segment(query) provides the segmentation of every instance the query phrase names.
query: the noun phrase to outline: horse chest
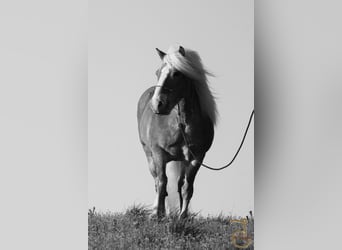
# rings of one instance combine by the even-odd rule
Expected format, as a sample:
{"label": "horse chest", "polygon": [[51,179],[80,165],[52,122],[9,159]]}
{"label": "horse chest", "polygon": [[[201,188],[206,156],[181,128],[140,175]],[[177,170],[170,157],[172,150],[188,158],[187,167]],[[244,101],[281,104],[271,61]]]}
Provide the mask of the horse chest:
{"label": "horse chest", "polygon": [[163,123],[159,124],[158,128],[156,128],[151,131],[150,132],[151,136],[157,137],[155,139],[155,140],[158,144],[160,146],[165,149],[171,148],[178,147],[182,144],[182,134],[181,129],[177,121],[172,120],[165,123]]}
{"label": "horse chest", "polygon": [[167,130],[163,130],[163,134],[158,138],[158,146],[162,148],[166,152],[168,153],[171,158],[181,160],[188,160],[190,157],[190,151],[189,147],[191,142],[186,138],[191,138],[193,129],[193,127],[189,125],[185,125],[181,124],[177,120],[177,122],[170,124]]}
{"label": "horse chest", "polygon": [[183,111],[180,116],[178,109],[173,109],[168,115],[160,115],[153,113],[151,109],[147,106],[143,113],[142,112],[139,128],[140,138],[142,143],[147,147],[150,152],[164,152],[168,160],[189,160],[192,156],[192,152],[198,151],[202,152],[203,145],[206,135],[205,122],[199,118],[202,118],[200,116],[189,114],[191,115],[185,116]]}
{"label": "horse chest", "polygon": [[155,148],[159,148],[168,153],[171,158],[178,159],[188,159],[188,146],[184,139],[184,135],[186,137],[190,137],[192,130],[193,132],[192,126],[188,125],[181,127],[178,119],[175,115],[172,120],[170,117],[162,117],[158,116],[148,122],[146,128],[145,127],[146,135],[145,140],[151,149]]}

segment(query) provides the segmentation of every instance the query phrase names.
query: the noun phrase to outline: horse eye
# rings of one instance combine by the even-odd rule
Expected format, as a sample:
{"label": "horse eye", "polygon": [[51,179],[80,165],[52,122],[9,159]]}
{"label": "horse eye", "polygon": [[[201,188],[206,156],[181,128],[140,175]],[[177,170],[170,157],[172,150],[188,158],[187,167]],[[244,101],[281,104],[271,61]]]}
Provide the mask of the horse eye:
{"label": "horse eye", "polygon": [[173,73],[173,77],[177,77],[181,76],[181,73],[178,71],[177,71]]}
{"label": "horse eye", "polygon": [[169,88],[163,88],[163,92],[166,94],[169,94],[173,91]]}

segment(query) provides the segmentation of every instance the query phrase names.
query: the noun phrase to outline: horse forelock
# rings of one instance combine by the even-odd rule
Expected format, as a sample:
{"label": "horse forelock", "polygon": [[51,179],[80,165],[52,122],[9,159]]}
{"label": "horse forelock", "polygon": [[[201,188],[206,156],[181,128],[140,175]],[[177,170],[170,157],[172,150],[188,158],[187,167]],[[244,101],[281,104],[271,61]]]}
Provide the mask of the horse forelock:
{"label": "horse forelock", "polygon": [[210,88],[207,76],[214,76],[207,71],[203,65],[200,57],[197,52],[186,48],[184,57],[175,47],[171,47],[168,51],[167,55],[164,58],[164,62],[170,66],[181,72],[185,75],[190,79],[191,79],[196,90],[199,100],[202,112],[206,114],[210,118],[214,125],[216,124],[218,115],[217,108],[214,96]]}

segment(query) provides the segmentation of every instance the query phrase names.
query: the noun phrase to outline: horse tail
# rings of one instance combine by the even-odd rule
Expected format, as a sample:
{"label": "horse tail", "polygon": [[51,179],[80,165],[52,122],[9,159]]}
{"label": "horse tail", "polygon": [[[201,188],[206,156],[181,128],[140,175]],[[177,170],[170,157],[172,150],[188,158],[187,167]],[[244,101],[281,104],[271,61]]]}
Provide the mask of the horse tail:
{"label": "horse tail", "polygon": [[180,203],[178,189],[178,180],[182,174],[183,176],[185,171],[186,165],[184,162],[180,161],[172,161],[167,164],[166,170],[166,174],[168,178],[167,190],[168,194],[167,198],[166,199],[166,209],[168,214],[178,212],[180,208]]}

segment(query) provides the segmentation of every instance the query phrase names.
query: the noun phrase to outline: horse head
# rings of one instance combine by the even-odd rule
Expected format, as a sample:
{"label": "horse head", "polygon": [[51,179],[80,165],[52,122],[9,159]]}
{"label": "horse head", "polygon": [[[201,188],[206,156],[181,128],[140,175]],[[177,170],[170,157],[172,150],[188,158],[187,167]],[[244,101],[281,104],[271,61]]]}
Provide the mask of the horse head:
{"label": "horse head", "polygon": [[[186,90],[188,79],[186,75],[179,70],[173,65],[170,62],[166,57],[170,55],[158,49],[156,49],[162,61],[161,67],[156,71],[157,81],[151,101],[151,107],[154,112],[158,114],[164,114],[170,112],[174,106],[182,97]],[[185,57],[185,50],[181,45],[178,50],[174,52],[175,56]]]}

